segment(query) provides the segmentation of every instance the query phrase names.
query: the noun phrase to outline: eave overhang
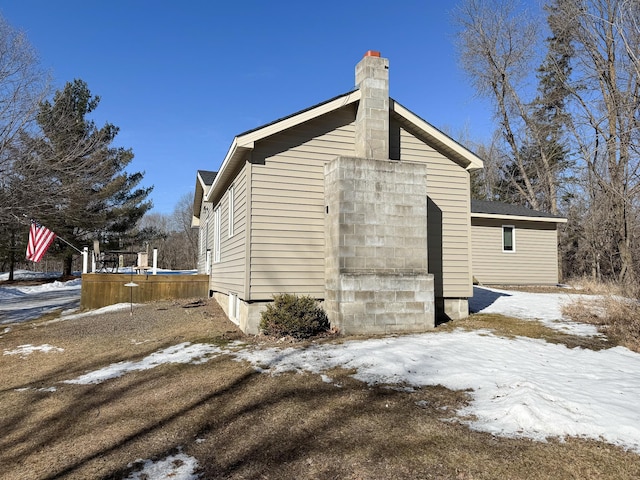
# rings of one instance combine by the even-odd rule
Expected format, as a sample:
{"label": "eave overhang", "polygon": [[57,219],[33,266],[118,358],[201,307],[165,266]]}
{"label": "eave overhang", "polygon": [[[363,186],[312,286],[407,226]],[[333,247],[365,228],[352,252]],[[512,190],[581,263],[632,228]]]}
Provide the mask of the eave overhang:
{"label": "eave overhang", "polygon": [[344,107],[357,101],[361,98],[360,90],[356,90],[279,120],[235,137],[223,161],[217,176],[207,194],[204,200],[214,202],[222,196],[227,185],[231,182],[236,171],[249,155],[254,148],[256,142],[296,126],[323,115]]}
{"label": "eave overhang", "polygon": [[561,223],[567,223],[567,219],[560,217],[545,217],[531,216],[513,215],[499,214],[479,213],[475,213],[471,212],[471,218],[481,218],[501,220],[508,221],[523,221]]}
{"label": "eave overhang", "polygon": [[483,168],[483,162],[479,157],[439,130],[394,100],[390,98],[390,110],[396,114],[396,117],[402,125],[406,126],[413,130],[417,129],[419,134],[425,137],[433,147],[445,156],[449,158],[468,171],[478,170]]}

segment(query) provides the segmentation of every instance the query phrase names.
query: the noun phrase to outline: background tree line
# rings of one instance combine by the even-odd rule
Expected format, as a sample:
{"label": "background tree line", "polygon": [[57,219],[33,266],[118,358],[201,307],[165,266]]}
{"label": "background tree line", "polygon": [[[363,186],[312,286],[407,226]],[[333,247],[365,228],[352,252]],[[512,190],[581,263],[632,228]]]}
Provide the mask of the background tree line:
{"label": "background tree line", "polygon": [[[191,228],[191,198],[188,194],[180,200],[171,215],[149,213],[152,205],[148,198],[153,187],[142,187],[143,173],[127,170],[134,157],[131,149],[112,146],[120,129],[109,122],[99,127],[90,117],[99,105],[100,98],[92,94],[87,84],[77,78],[52,94],[51,78],[40,66],[37,55],[24,34],[10,26],[0,15],[0,271],[9,271],[11,280],[16,266],[27,266],[25,255],[30,220],[36,220],[76,247],[92,246],[93,240],[99,240],[102,250],[111,249],[135,251],[159,247],[159,267],[174,269],[193,269],[196,264],[196,239]],[[55,241],[47,254],[47,260],[58,259],[64,275],[71,275],[74,257],[79,268],[78,252],[63,242]]]}
{"label": "background tree line", "polygon": [[[80,248],[95,239],[105,243],[126,242],[135,226],[152,205],[147,199],[152,187],[139,187],[144,174],[125,170],[133,158],[132,150],[112,146],[119,129],[109,122],[99,128],[89,117],[99,104],[100,98],[91,93],[86,83],[77,79],[67,83],[50,98],[51,84],[48,75],[40,68],[37,56],[24,34],[16,30],[0,17],[0,240],[0,257],[11,278],[16,262],[23,261],[30,220],[35,220],[44,225],[71,244]],[[78,253],[67,244],[56,241],[49,251],[63,260],[63,275],[71,274],[72,258]]]}
{"label": "background tree line", "polygon": [[514,0],[464,0],[457,8],[455,19],[459,28],[458,43],[461,63],[479,95],[489,99],[493,105],[496,128],[492,141],[477,146],[478,153],[485,161],[485,170],[474,175],[472,182],[473,195],[478,199],[500,200],[524,205],[534,209],[567,216],[569,221],[561,232],[560,245],[564,277],[587,275],[633,284],[640,274],[640,246],[637,239],[640,223],[638,216],[640,188],[640,3],[636,0],[547,0],[540,11],[533,2],[521,3]]}

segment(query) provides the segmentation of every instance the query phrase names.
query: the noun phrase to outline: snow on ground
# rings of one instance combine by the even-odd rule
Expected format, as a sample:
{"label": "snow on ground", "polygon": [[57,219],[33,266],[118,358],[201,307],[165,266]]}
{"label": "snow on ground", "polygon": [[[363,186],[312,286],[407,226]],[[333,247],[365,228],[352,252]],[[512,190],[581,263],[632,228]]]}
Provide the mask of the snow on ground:
{"label": "snow on ground", "polygon": [[509,437],[524,437],[541,440],[551,437],[575,436],[599,439],[640,452],[640,411],[637,407],[640,390],[640,356],[622,347],[599,351],[568,347],[527,338],[503,339],[482,331],[455,331],[451,333],[432,333],[359,341],[350,341],[340,345],[325,345],[302,349],[245,349],[235,353],[236,359],[249,361],[261,371],[277,374],[287,371],[302,371],[318,373],[337,367],[357,370],[353,377],[369,384],[409,385],[415,387],[439,384],[454,390],[473,389],[469,405],[457,412],[471,428]]}
{"label": "snow on ground", "polygon": [[474,286],[474,295],[469,301],[470,311],[474,313],[493,313],[530,320],[538,320],[550,328],[569,334],[584,336],[600,336],[596,326],[571,321],[562,315],[562,307],[573,301],[598,298],[593,296],[568,293],[532,293]]}
{"label": "snow on ground", "polygon": [[[14,270],[14,280],[22,280],[43,279],[47,279],[56,278],[60,277],[60,272],[38,272],[26,270]],[[5,272],[0,274],[0,281],[8,281],[9,277],[9,272]]]}
{"label": "snow on ground", "polygon": [[[67,381],[76,384],[99,383],[132,371],[149,369],[168,362],[201,363],[223,353],[253,364],[256,369],[272,374],[288,371],[303,371],[321,375],[323,381],[331,383],[327,370],[338,367],[356,370],[353,377],[370,384],[385,384],[402,388],[441,385],[453,389],[471,390],[469,404],[456,412],[458,420],[475,429],[509,437],[524,437],[542,441],[547,438],[573,436],[602,440],[640,453],[640,410],[636,407],[640,394],[640,355],[621,347],[597,351],[546,343],[542,340],[525,338],[505,339],[485,331],[434,332],[418,335],[398,336],[301,348],[263,349],[235,344],[223,349],[213,345],[182,343],[156,352],[137,362],[120,362]],[[561,317],[561,306],[579,296],[571,295],[517,292],[476,287],[470,305],[471,311],[502,314],[528,319],[538,319],[550,327],[574,334],[593,335],[597,333],[592,326],[577,324]],[[194,478],[195,459],[176,455],[157,462],[146,461],[140,478],[146,473],[151,478]],[[0,289],[0,305],[9,296],[5,288]],[[47,291],[31,292],[34,300]],[[130,304],[122,304],[119,308],[128,308]],[[67,319],[78,318],[72,314]]]}
{"label": "snow on ground", "polygon": [[[0,286],[0,324],[19,323],[38,318],[50,312],[58,310],[70,311],[79,308],[81,287],[81,279],[76,279],[66,282],[56,281],[34,286]],[[21,271],[19,278],[24,276]]]}
{"label": "snow on ground", "polygon": [[190,363],[194,364],[203,363],[209,360],[211,356],[223,352],[220,348],[216,346],[205,344],[193,344],[186,342],[157,351],[137,362],[129,361],[116,363],[95,371],[89,372],[74,379],[65,381],[62,383],[77,384],[95,384],[103,382],[109,379],[120,377],[128,372],[146,370],[151,369],[163,364],[170,363]]}
{"label": "snow on ground", "polygon": [[49,323],[64,320],[72,320],[82,318],[89,316],[94,316],[103,314],[111,312],[115,312],[123,310],[127,310],[133,308],[139,304],[123,303],[118,303],[91,310],[88,310],[80,313],[64,312],[62,313],[60,318],[52,320],[45,323]]}
{"label": "snow on ground", "polygon": [[[64,315],[73,312],[79,308],[81,291],[81,278],[64,282],[56,281],[33,286],[0,286],[0,324],[20,323],[38,318],[48,313],[62,309]],[[47,273],[18,270],[14,272],[15,280],[47,279],[60,277],[60,272],[51,272]],[[157,269],[158,274],[196,274],[197,270],[173,270]],[[119,273],[129,273],[133,275],[134,271],[132,267],[119,268]],[[0,273],[0,281],[8,280],[9,273]],[[69,316],[64,319],[78,318]],[[99,314],[104,312],[95,311]]]}
{"label": "snow on ground", "polygon": [[200,476],[194,473],[198,466],[196,459],[183,453],[169,456],[161,460],[154,462],[150,460],[140,460],[134,463],[142,463],[143,470],[133,473],[124,480],[144,480],[148,479],[159,480],[163,479],[180,480],[197,480]]}
{"label": "snow on ground", "polygon": [[45,353],[52,352],[63,352],[64,349],[46,344],[36,346],[28,344],[18,346],[18,347],[13,350],[4,350],[3,355],[20,355],[22,358],[34,352],[41,352]]}

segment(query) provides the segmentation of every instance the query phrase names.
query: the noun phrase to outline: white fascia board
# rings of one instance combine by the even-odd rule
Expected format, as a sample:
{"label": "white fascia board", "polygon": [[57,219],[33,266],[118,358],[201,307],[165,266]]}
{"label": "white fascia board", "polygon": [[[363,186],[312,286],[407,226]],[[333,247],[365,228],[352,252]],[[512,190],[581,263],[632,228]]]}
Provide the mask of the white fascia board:
{"label": "white fascia board", "polygon": [[200,227],[200,218],[193,215],[192,218],[191,224],[191,228],[196,228]]}
{"label": "white fascia board", "polygon": [[359,89],[348,94],[308,110],[303,111],[298,114],[291,116],[280,121],[251,132],[238,138],[238,144],[243,146],[254,143],[262,139],[311,120],[320,116],[338,109],[361,99],[361,91]]}
{"label": "white fascia board", "polygon": [[232,163],[233,159],[237,159],[238,147],[238,139],[239,138],[235,137],[225,157],[213,183],[209,189],[204,196],[205,200],[209,202],[211,195],[221,183],[225,173],[230,167],[230,163]]}
{"label": "white fascia board", "polygon": [[205,194],[202,185],[201,179],[199,175],[197,175],[199,181],[196,183],[193,203],[192,204],[192,212],[194,219],[200,214],[200,210],[202,202],[202,199]]}
{"label": "white fascia board", "polygon": [[460,155],[470,163],[464,168],[467,170],[475,170],[483,168],[483,162],[479,157],[439,130],[431,125],[421,118],[395,101],[392,103],[394,111],[399,115],[415,125],[421,130],[446,147]]}
{"label": "white fascia board", "polygon": [[270,136],[308,121],[357,101],[361,98],[361,92],[357,90],[346,95],[297,114],[243,135],[235,137],[216,176],[213,183],[205,196],[206,201],[209,201],[213,195],[225,181],[226,173],[228,169],[233,169],[235,163],[242,159],[242,158],[247,151],[253,150],[256,142]]}
{"label": "white fascia board", "polygon": [[482,218],[502,220],[509,221],[519,220],[524,221],[545,222],[560,223],[567,223],[567,218],[549,217],[535,217],[531,216],[509,215],[494,214],[480,213],[475,213],[471,212],[471,218]]}

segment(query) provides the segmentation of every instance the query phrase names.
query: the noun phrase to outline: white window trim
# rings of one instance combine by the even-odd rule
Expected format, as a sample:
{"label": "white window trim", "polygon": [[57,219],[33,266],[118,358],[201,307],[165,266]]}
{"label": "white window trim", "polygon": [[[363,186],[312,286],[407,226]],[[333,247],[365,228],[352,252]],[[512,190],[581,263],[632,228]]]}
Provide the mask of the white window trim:
{"label": "white window trim", "polygon": [[234,187],[235,186],[231,185],[228,191],[228,237],[231,238],[234,234]]}
{"label": "white window trim", "polygon": [[220,207],[218,206],[214,212],[214,263],[219,263],[221,260],[221,246],[220,223],[221,225],[220,216]]}
{"label": "white window trim", "polygon": [[[516,251],[516,229],[514,225],[502,225],[502,229],[501,230],[502,234],[501,238],[502,246],[502,252],[505,253],[515,253]],[[505,247],[504,237],[505,233],[505,228],[510,228],[511,230],[512,242],[512,249],[510,250],[506,250]]]}
{"label": "white window trim", "polygon": [[205,261],[205,274],[207,274],[207,275],[211,273],[211,250],[209,249],[206,250]]}

